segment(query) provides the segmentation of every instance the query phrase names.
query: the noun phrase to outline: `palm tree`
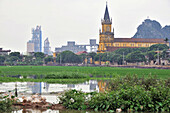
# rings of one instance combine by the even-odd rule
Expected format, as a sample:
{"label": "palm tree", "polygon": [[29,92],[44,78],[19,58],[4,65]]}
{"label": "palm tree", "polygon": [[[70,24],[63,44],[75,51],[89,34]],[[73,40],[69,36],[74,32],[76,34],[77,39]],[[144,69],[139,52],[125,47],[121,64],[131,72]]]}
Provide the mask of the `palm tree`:
{"label": "palm tree", "polygon": [[166,38],[163,40],[167,43],[169,39],[167,38]]}

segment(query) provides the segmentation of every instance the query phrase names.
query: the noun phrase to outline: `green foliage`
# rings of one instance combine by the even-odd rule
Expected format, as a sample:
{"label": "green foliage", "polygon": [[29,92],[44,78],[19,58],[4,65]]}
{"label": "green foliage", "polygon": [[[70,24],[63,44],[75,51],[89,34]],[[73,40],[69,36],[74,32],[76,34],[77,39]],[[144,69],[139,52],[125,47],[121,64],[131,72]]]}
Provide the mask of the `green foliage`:
{"label": "green foliage", "polygon": [[61,63],[81,63],[81,58],[77,55],[74,53],[70,51],[65,51],[57,55],[57,61],[59,64],[61,60]]}
{"label": "green foliage", "polygon": [[123,56],[119,54],[115,54],[113,57],[113,61],[119,63],[117,64],[122,64],[123,58]]}
{"label": "green foliage", "polygon": [[53,62],[54,60],[52,56],[49,56],[44,59],[46,65],[48,62]]}
{"label": "green foliage", "polygon": [[150,74],[152,75],[156,75],[159,77],[157,78],[166,79],[170,76],[170,70],[166,69],[148,69],[130,68],[125,68],[107,67],[89,67],[71,66],[0,66],[0,70],[3,71],[3,75],[7,76],[8,75],[20,75],[24,76],[35,75],[43,75],[45,76],[51,73],[61,72],[59,73],[65,72],[80,73],[94,76],[99,76],[104,77],[106,74],[108,77],[117,75],[124,76],[130,74],[128,75],[133,75],[135,74],[139,76],[137,77],[142,77],[144,74],[146,77]]}
{"label": "green foliage", "polygon": [[93,61],[93,65],[94,63],[95,59],[94,61],[96,54],[95,52],[92,52],[88,54],[92,59]]}
{"label": "green foliage", "polygon": [[16,56],[11,56],[10,59],[11,62],[15,62],[16,61],[20,59]]}
{"label": "green foliage", "polygon": [[8,95],[4,96],[0,96],[0,111],[1,113],[12,112],[12,107],[13,103],[17,103],[18,101],[18,100],[15,96],[11,95],[6,94]]}
{"label": "green foliage", "polygon": [[116,54],[121,54],[122,56],[124,51],[124,55],[126,55],[132,52],[134,50],[131,48],[121,48],[119,49],[118,49],[114,51]]}
{"label": "green foliage", "polygon": [[62,103],[66,108],[77,109],[92,109],[96,111],[116,111],[117,108],[121,108],[124,111],[148,111],[152,112],[159,111],[165,111],[169,112],[170,111],[169,107],[170,97],[170,89],[169,80],[160,80],[155,77],[144,78],[139,78],[136,76],[128,76],[124,77],[117,77],[112,80],[109,85],[109,90],[103,93],[91,92],[93,93],[84,93],[80,91],[73,90],[67,91],[62,95],[60,103]]}
{"label": "green foliage", "polygon": [[11,57],[11,56],[15,56],[19,58],[21,58],[20,53],[21,52],[12,52],[8,55]]}
{"label": "green foliage", "polygon": [[70,90],[68,91],[66,91],[60,98],[60,103],[63,104],[66,108],[73,109],[81,110],[82,109],[86,109],[85,100],[85,95],[82,91]]}
{"label": "green foliage", "polygon": [[86,78],[89,76],[87,75],[82,73],[76,72],[58,72],[54,73],[51,73],[46,75],[45,79],[73,79]]}
{"label": "green foliage", "polygon": [[170,49],[169,48],[166,44],[156,44],[154,45],[153,45],[149,47],[149,51],[155,50],[155,51],[159,49],[160,50]]}
{"label": "green foliage", "polygon": [[126,57],[126,61],[129,62],[135,63],[136,62],[141,62],[145,61],[145,56],[139,51],[134,51],[136,52],[129,53]]}
{"label": "green foliage", "polygon": [[83,62],[87,56],[85,53],[83,53],[78,56],[81,58],[81,62]]}
{"label": "green foliage", "polygon": [[37,52],[33,55],[36,57],[37,60],[37,58],[42,59],[45,57],[45,54],[41,52]]}
{"label": "green foliage", "polygon": [[5,60],[5,57],[4,56],[0,56],[0,64],[3,64]]}
{"label": "green foliage", "polygon": [[151,60],[155,60],[155,57],[153,57],[157,54],[156,53],[155,51],[148,51],[150,52],[146,53],[147,58],[148,56],[149,62]]}

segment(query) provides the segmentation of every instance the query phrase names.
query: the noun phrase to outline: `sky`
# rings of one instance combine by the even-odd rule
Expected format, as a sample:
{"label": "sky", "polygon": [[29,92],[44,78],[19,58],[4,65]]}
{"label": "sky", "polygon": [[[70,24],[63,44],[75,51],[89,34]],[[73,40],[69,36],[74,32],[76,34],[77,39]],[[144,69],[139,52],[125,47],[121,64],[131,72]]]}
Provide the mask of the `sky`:
{"label": "sky", "polygon": [[42,35],[43,41],[48,37],[50,42],[51,50],[54,51],[56,47],[60,47],[67,44],[67,41],[76,41],[76,44],[88,44],[90,39],[96,39],[99,44],[99,28],[101,28],[101,19],[103,19],[106,5],[106,1],[108,2],[108,8],[110,16],[112,19],[112,27],[114,27],[115,33],[115,38],[131,38],[136,32],[138,27],[144,20],[148,18],[152,20],[156,20],[161,23],[163,27],[166,25],[170,25],[170,0],[5,0],[0,0],[0,48],[9,49],[13,51],[26,52],[27,41],[28,41],[32,38],[31,29],[36,27],[37,25],[41,25],[42,29]]}

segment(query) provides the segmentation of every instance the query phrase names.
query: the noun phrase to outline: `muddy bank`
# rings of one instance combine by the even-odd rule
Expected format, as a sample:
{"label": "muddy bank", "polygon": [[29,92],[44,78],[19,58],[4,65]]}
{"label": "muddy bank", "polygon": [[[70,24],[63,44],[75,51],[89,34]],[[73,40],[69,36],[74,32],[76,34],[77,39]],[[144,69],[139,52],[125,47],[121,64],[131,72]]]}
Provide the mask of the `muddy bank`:
{"label": "muddy bank", "polygon": [[25,102],[21,102],[13,104],[13,107],[16,109],[37,109],[41,111],[46,111],[47,109],[56,110],[65,110],[66,109],[63,105],[59,104],[53,104],[48,102],[44,102],[38,103],[40,102],[35,103]]}

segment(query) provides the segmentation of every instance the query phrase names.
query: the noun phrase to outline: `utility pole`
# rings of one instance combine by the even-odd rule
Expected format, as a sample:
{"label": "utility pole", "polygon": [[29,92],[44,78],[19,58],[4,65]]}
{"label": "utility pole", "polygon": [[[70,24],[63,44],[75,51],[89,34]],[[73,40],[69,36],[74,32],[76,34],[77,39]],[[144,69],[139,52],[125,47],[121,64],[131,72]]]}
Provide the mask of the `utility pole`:
{"label": "utility pole", "polygon": [[159,61],[160,63],[159,58],[159,47],[158,49],[158,56],[157,54],[158,60],[158,64],[159,66]]}
{"label": "utility pole", "polygon": [[61,53],[60,56],[60,65],[62,62]]}
{"label": "utility pole", "polygon": [[123,53],[123,66],[124,64],[124,51]]}

